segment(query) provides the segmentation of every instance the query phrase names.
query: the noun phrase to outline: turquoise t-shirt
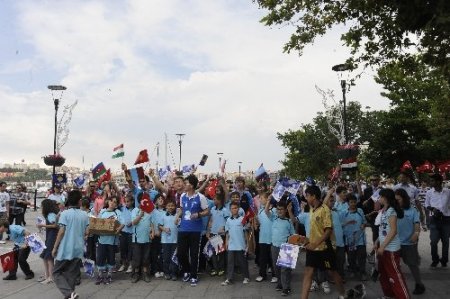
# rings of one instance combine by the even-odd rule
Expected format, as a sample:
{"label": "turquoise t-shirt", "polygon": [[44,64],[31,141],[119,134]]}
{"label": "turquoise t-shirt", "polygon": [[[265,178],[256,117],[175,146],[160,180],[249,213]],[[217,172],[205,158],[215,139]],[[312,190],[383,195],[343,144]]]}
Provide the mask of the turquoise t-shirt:
{"label": "turquoise t-shirt", "polygon": [[24,234],[25,230],[22,226],[18,225],[10,225],[9,227],[9,231],[10,239],[15,242],[14,243],[15,245],[20,246],[24,245],[25,241],[25,237]]}
{"label": "turquoise t-shirt", "polygon": [[[380,246],[384,241],[391,229],[389,222],[389,218],[394,216],[397,220],[397,214],[393,208],[389,207],[387,210],[382,212],[380,226],[379,230],[379,234]],[[385,248],[386,251],[395,252],[399,250],[400,250],[401,245],[400,243],[400,239],[398,233],[397,233],[391,241]]]}
{"label": "turquoise t-shirt", "polygon": [[290,220],[291,219],[284,218],[280,218],[276,216],[273,221],[272,224],[272,245],[278,247],[280,247],[282,243],[287,243],[288,238],[295,233],[295,231],[293,225]]}
{"label": "turquoise t-shirt", "polygon": [[306,237],[309,238],[310,234],[310,222],[309,224],[310,218],[309,213],[301,212],[297,217],[298,222],[304,225],[305,229]]}
{"label": "turquoise t-shirt", "polygon": [[159,223],[161,223],[163,217],[166,213],[167,212],[163,209],[154,209],[151,214],[151,223],[153,226],[155,230],[155,234],[158,232],[159,235],[159,231],[158,227]]}
{"label": "turquoise t-shirt", "polygon": [[236,218],[229,217],[226,222],[225,226],[225,230],[229,235],[229,239],[228,250],[231,251],[242,251],[246,249],[246,244],[245,240],[244,227],[242,224],[243,216],[238,216],[240,217]]}
{"label": "turquoise t-shirt", "polygon": [[408,209],[404,209],[404,216],[402,219],[398,219],[397,221],[398,231],[398,235],[400,239],[401,245],[412,245],[415,244],[411,242],[410,239],[414,233],[415,230],[414,225],[420,223],[419,214],[416,208],[412,207]]}
{"label": "turquoise t-shirt", "polygon": [[[115,234],[113,235],[100,235],[98,240],[99,244],[110,245],[118,245],[119,240],[119,236]],[[115,219],[119,221],[120,221],[121,217],[120,216],[121,212],[118,210],[113,211],[109,211],[106,209],[102,209],[99,213],[98,218],[107,219]]]}
{"label": "turquoise t-shirt", "polygon": [[344,201],[345,202],[341,202],[338,198],[335,202],[333,209],[334,209],[338,212],[343,212],[347,211],[349,207],[348,203]]}
{"label": "turquoise t-shirt", "polygon": [[130,235],[133,231],[132,225],[128,226],[129,223],[130,225],[132,221],[131,219],[131,215],[132,209],[129,209],[125,206],[121,208],[120,218],[119,222],[125,226],[122,228],[122,232],[129,233]]}
{"label": "turquoise t-shirt", "polygon": [[[347,211],[343,213],[343,219],[342,223],[346,226],[343,227],[344,232],[345,244],[350,247],[366,245],[365,230],[361,229],[361,225],[368,223],[365,217],[363,210],[357,207],[357,210],[352,212],[351,211]],[[355,221],[355,224],[345,224],[350,221]]]}
{"label": "turquoise t-shirt", "polygon": [[258,220],[260,225],[259,228],[259,243],[262,244],[271,244],[272,242],[272,217],[269,218],[266,213],[265,208],[261,207],[258,213]]}
{"label": "turquoise t-shirt", "polygon": [[[136,225],[133,225],[133,231],[132,242],[135,243],[149,243],[150,241],[151,218],[151,214],[144,212],[144,215]],[[139,208],[134,208],[132,212],[131,217],[132,221],[133,221],[137,218],[141,211]]]}
{"label": "turquoise t-shirt", "polygon": [[54,213],[49,213],[47,216],[47,221],[51,224],[52,224],[56,223],[56,219],[57,215]]}
{"label": "turquoise t-shirt", "polygon": [[332,214],[333,230],[335,237],[336,246],[339,247],[344,247],[344,238],[342,226],[342,217],[340,213],[336,211],[332,210]]}
{"label": "turquoise t-shirt", "polygon": [[61,241],[59,246],[57,255],[55,259],[59,261],[66,260],[71,260],[75,258],[82,258],[84,253],[84,239],[87,227],[89,226],[89,218],[87,214],[83,211],[79,209],[75,208],[71,208],[63,211],[60,215],[58,224],[65,229],[64,235]]}
{"label": "turquoise t-shirt", "polygon": [[164,231],[161,232],[161,243],[164,244],[172,244],[177,243],[178,227],[179,226],[175,224],[176,214],[172,215],[167,212],[161,219],[161,221],[160,225],[171,230],[168,234]]}

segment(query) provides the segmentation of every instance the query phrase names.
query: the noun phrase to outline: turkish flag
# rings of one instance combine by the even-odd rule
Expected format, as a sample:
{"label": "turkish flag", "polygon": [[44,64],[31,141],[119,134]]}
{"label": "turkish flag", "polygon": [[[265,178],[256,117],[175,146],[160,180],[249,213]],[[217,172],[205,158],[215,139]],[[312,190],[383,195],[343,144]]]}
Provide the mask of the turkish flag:
{"label": "turkish flag", "polygon": [[150,197],[148,193],[144,192],[142,198],[140,205],[140,209],[147,213],[151,213],[154,209],[154,204]]}
{"label": "turkish flag", "polygon": [[218,185],[219,181],[217,179],[215,180],[211,180],[211,181],[205,191],[205,196],[206,194],[209,198],[214,199],[216,194],[216,188]]}
{"label": "turkish flag", "polygon": [[14,270],[15,263],[14,260],[14,251],[10,251],[12,252],[9,252],[0,256],[1,265],[3,270],[3,273]]}
{"label": "turkish flag", "polygon": [[144,163],[149,162],[149,159],[147,149],[143,149],[145,150],[141,150],[138,155],[134,164],[135,165]]}
{"label": "turkish flag", "polygon": [[245,214],[242,220],[242,224],[244,225],[252,219],[253,219],[255,215],[252,208],[249,208]]}
{"label": "turkish flag", "polygon": [[430,161],[425,161],[423,164],[417,167],[416,166],[416,171],[420,173],[428,173],[433,172],[434,165],[429,162]]}
{"label": "turkish flag", "polygon": [[402,171],[406,171],[411,170],[412,172],[412,168],[413,169],[410,161],[408,160],[404,162],[400,170]]}

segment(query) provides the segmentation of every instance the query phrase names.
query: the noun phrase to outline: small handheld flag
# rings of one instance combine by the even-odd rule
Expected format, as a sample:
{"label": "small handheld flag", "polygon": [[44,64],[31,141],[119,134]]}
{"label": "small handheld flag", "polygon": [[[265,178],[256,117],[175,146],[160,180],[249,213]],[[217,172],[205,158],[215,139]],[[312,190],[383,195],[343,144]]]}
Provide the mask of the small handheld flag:
{"label": "small handheld flag", "polygon": [[76,186],[76,187],[80,188],[83,187],[83,186],[85,182],[85,178],[83,174],[81,174],[81,175],[74,179],[73,181]]}
{"label": "small handheld flag", "polygon": [[139,184],[139,180],[141,179],[145,179],[145,176],[144,171],[142,167],[139,167],[135,168],[129,169],[125,171],[125,175],[126,181],[133,181],[136,186],[140,185]]}
{"label": "small handheld flag", "polygon": [[53,175],[53,182],[57,184],[60,184],[67,183],[67,177],[65,173],[60,173]]}
{"label": "small handheld flag", "polygon": [[204,154],[203,155],[200,162],[199,163],[200,166],[204,166],[208,158],[208,155]]}
{"label": "small handheld flag", "polygon": [[261,163],[261,164],[257,170],[255,172],[255,179],[256,181],[265,180],[268,176],[268,175],[263,165],[263,163]]}
{"label": "small handheld flag", "polygon": [[113,159],[121,157],[125,156],[124,155],[124,146],[125,145],[121,144],[119,145],[114,148],[113,149],[113,153],[112,157]]}
{"label": "small handheld flag", "polygon": [[154,204],[152,200],[150,198],[149,194],[146,192],[144,192],[142,198],[140,205],[140,209],[145,212],[147,213],[151,213],[154,209]]}
{"label": "small handheld flag", "polygon": [[148,154],[147,149],[143,149],[145,150],[141,150],[138,155],[134,164],[135,165],[144,163],[149,162],[149,158]]}
{"label": "small handheld flag", "polygon": [[96,180],[106,173],[106,169],[103,163],[104,162],[100,162],[99,164],[92,169],[92,172],[94,180]]}
{"label": "small handheld flag", "polygon": [[3,271],[3,273],[14,270],[15,266],[15,260],[14,251],[10,251],[10,252],[4,254],[0,256],[0,260]]}

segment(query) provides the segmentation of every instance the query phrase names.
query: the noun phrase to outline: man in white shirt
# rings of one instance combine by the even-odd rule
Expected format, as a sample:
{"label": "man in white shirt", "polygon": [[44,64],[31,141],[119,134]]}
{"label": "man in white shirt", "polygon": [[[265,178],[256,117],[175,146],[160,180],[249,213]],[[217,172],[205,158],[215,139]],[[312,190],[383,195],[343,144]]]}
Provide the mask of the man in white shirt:
{"label": "man in white shirt", "polygon": [[401,188],[405,190],[410,198],[411,205],[413,206],[417,206],[418,202],[418,195],[419,193],[417,187],[410,183],[411,179],[410,180],[410,175],[406,172],[401,172],[399,176],[399,183],[393,187],[394,191],[395,191]]}
{"label": "man in white shirt", "polygon": [[[437,174],[433,174],[430,178],[430,184],[432,188],[426,193],[425,206],[428,211],[430,211],[430,223],[429,227],[430,231],[431,248],[432,262],[431,267],[435,268],[440,261],[442,267],[447,267],[449,251],[450,227],[450,211],[449,207],[450,201],[450,190],[442,187],[443,179],[441,175]],[[439,258],[438,249],[438,243],[440,239],[442,243],[442,258]]]}
{"label": "man in white shirt", "polygon": [[[9,215],[9,204],[10,198],[9,194],[6,190],[7,185],[6,182],[1,181],[3,182],[0,182],[0,220],[4,219],[8,221]],[[1,233],[0,236],[0,241],[3,240],[3,233]]]}
{"label": "man in white shirt", "polygon": [[57,184],[55,184],[53,193],[51,193],[48,197],[48,199],[54,200],[58,205],[62,210],[65,205],[65,198],[61,191],[61,186]]}

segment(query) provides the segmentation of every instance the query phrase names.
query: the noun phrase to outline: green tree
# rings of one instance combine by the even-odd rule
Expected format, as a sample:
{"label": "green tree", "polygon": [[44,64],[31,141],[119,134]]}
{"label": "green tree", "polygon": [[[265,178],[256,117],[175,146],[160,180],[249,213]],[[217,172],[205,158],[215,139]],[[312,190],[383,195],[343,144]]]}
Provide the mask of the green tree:
{"label": "green tree", "polygon": [[352,64],[379,65],[409,55],[407,50],[417,51],[424,54],[424,61],[429,65],[442,70],[448,78],[449,73],[450,25],[450,2],[445,0],[286,0],[255,0],[261,8],[268,10],[267,15],[262,18],[261,22],[267,26],[280,25],[295,25],[295,31],[285,45],[284,50],[288,52],[295,50],[301,54],[305,46],[313,43],[316,38],[323,35],[334,26],[345,25],[348,30],[340,36],[343,43],[351,49],[351,55],[348,62]]}

